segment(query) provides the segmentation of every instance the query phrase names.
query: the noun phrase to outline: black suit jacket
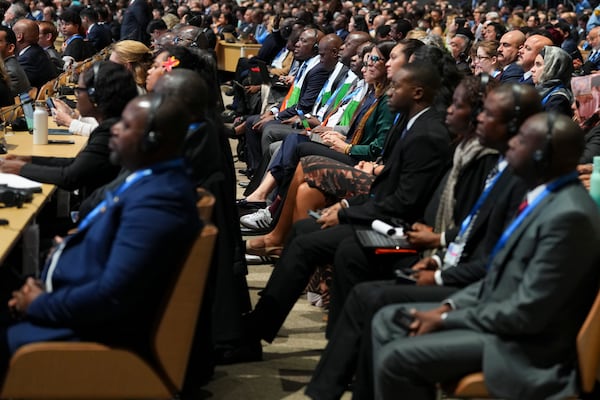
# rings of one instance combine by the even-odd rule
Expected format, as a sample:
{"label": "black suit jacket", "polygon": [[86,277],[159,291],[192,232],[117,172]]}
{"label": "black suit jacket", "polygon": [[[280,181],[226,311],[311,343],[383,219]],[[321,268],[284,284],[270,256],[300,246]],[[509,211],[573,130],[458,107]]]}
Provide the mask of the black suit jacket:
{"label": "black suit jacket", "polygon": [[103,121],[91,134],[85,148],[74,158],[42,157],[32,157],[32,162],[24,165],[21,171],[20,175],[36,181],[54,184],[64,189],[69,190],[81,189],[84,197],[100,187],[112,181],[118,174],[120,167],[113,165],[109,160],[109,152],[108,143],[110,136],[110,127],[119,120],[114,118]]}
{"label": "black suit jacket", "polygon": [[55,78],[59,74],[46,51],[36,44],[29,47],[23,54],[18,56],[17,60],[27,75],[29,81],[32,86],[39,88],[47,82]]}
{"label": "black suit jacket", "polygon": [[526,186],[522,180],[514,175],[507,167],[493,188],[488,197],[480,209],[467,240],[460,262],[457,266],[442,271],[441,276],[445,286],[464,287],[483,278],[486,272],[485,267],[489,256],[508,222],[512,219],[525,195],[527,190]]}
{"label": "black suit jacket", "polygon": [[[450,137],[440,113],[433,109],[429,109],[418,118],[402,139],[398,138],[387,160],[384,168],[372,184],[369,195],[358,196],[348,199],[350,207],[339,212],[340,222],[350,223],[370,224],[372,220],[377,219],[389,220],[393,218],[399,218],[410,223],[418,220],[423,217],[425,207],[450,163],[451,157]],[[396,128],[392,135],[401,135],[400,129]]]}
{"label": "black suit jacket", "polygon": [[585,146],[584,151],[580,159],[580,164],[585,164],[593,162],[593,157],[600,155],[600,125],[598,125],[585,134]]}
{"label": "black suit jacket", "polygon": [[307,72],[302,85],[298,102],[295,106],[289,107],[279,113],[279,119],[284,120],[297,115],[297,108],[307,113],[311,112],[315,102],[320,92],[332,71],[327,71],[320,62]]}

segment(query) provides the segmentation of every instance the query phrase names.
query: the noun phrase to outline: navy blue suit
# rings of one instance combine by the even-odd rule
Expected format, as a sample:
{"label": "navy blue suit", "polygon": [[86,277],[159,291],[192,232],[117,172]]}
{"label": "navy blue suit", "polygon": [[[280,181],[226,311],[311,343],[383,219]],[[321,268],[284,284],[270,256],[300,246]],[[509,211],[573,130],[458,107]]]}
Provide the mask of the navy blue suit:
{"label": "navy blue suit", "polygon": [[39,88],[47,82],[55,78],[59,74],[46,51],[36,44],[32,44],[22,55],[18,56],[17,60],[25,72],[32,86]]}
{"label": "navy blue suit", "polygon": [[[148,335],[155,321],[156,313],[174,274],[201,226],[196,210],[194,185],[181,167],[167,169],[157,168],[153,174],[135,182],[119,196],[119,200],[100,214],[90,224],[69,237],[52,276],[53,291],[39,296],[30,305],[23,321],[9,327],[6,333],[10,353],[27,343],[52,340],[89,340],[132,347],[139,350],[146,350]],[[44,281],[48,270],[48,265],[41,274]]]}
{"label": "navy blue suit", "polygon": [[515,63],[509,64],[508,67],[503,70],[499,78],[500,83],[518,83],[524,73],[523,69]]}
{"label": "navy blue suit", "polygon": [[146,32],[146,28],[151,18],[151,13],[148,5],[145,0],[134,0],[130,2],[123,15],[123,19],[120,30],[120,40],[136,40],[146,44],[149,42],[149,37]]}
{"label": "navy blue suit", "polygon": [[100,51],[112,43],[112,36],[109,28],[105,24],[97,24],[92,25],[88,31],[86,37],[87,41],[92,44],[96,51]]}

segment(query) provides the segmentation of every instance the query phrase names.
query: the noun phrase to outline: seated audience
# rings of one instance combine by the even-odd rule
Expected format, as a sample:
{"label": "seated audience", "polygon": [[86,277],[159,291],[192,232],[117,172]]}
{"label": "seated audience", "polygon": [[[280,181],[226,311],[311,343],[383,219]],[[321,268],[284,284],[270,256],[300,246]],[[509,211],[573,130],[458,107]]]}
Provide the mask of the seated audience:
{"label": "seated audience", "polygon": [[[436,382],[453,382],[467,374],[483,370],[487,390],[496,398],[565,398],[574,396],[578,391],[578,377],[575,353],[577,334],[598,292],[600,216],[596,205],[578,181],[575,169],[583,149],[583,133],[568,117],[558,114],[537,114],[526,121],[509,144],[507,160],[511,168],[524,179],[530,190],[527,195],[528,204],[504,232],[491,254],[485,278],[455,294],[436,309],[433,303],[403,304],[386,307],[377,314],[372,323],[374,390],[368,398],[393,399],[400,393],[410,399],[435,399]],[[400,308],[407,310],[414,320],[403,327],[393,321]]]}
{"label": "seated audience", "polygon": [[[440,301],[458,290],[482,278],[485,274],[485,264],[505,225],[513,216],[526,191],[523,181],[513,174],[502,156],[490,174],[490,182],[479,198],[482,203],[474,207],[461,225],[461,231],[449,246],[450,258],[443,257],[443,261],[427,257],[412,267],[415,272],[416,285],[399,284],[393,281],[360,283],[353,287],[346,300],[336,293],[332,300],[330,314],[337,314],[328,325],[329,341],[307,389],[307,394],[313,398],[339,398],[355,373],[361,380],[369,381],[371,376],[364,376],[372,354],[362,338],[370,332],[370,322],[375,312],[385,305],[396,302],[417,301]],[[517,133],[518,127],[526,118],[540,110],[539,98],[532,87],[521,89],[505,85],[488,94],[483,107],[478,115],[477,135],[481,144],[497,149],[503,156],[508,149],[509,140]],[[341,265],[334,271],[333,290],[337,290],[344,279],[345,265]],[[509,131],[507,122],[513,120],[517,122]],[[515,101],[519,102],[519,114],[515,113]],[[451,255],[458,249],[459,254]]]}
{"label": "seated audience", "polygon": [[116,122],[127,102],[137,95],[133,78],[129,72],[122,66],[111,62],[99,62],[80,76],[76,93],[78,102],[77,107],[82,116],[94,117],[100,124],[90,135],[87,145],[75,158],[69,158],[7,155],[6,159],[0,164],[0,171],[7,173],[14,173],[36,181],[54,184],[66,190],[72,190],[79,189],[82,197],[89,195],[97,188],[109,182],[116,177],[120,167],[111,163],[109,159],[110,151],[109,147],[110,129]]}
{"label": "seated audience", "polygon": [[[118,197],[111,196],[98,206],[98,210],[80,223],[77,231],[64,239],[51,256],[38,281],[29,277],[20,290],[14,291],[9,305],[19,318],[3,326],[1,363],[6,367],[10,356],[22,345],[42,341],[99,341],[107,344],[128,347],[145,355],[151,352],[149,333],[156,321],[157,313],[177,269],[172,267],[182,261],[201,227],[196,208],[195,187],[186,174],[179,156],[180,147],[186,132],[188,121],[176,99],[148,96],[135,99],[125,108],[121,121],[112,127],[110,159],[132,172],[126,184],[117,188]],[[148,136],[148,131],[158,133],[152,140]]]}

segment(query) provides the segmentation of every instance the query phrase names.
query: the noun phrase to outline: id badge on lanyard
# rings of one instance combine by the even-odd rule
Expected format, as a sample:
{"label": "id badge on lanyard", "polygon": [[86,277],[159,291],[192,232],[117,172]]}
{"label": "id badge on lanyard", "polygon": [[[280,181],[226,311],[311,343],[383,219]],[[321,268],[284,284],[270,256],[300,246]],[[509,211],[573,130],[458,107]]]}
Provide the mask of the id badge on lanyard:
{"label": "id badge on lanyard", "polygon": [[454,267],[458,264],[461,258],[462,254],[464,250],[465,244],[464,242],[451,242],[448,247],[444,257],[443,264],[442,268],[445,269],[449,268]]}

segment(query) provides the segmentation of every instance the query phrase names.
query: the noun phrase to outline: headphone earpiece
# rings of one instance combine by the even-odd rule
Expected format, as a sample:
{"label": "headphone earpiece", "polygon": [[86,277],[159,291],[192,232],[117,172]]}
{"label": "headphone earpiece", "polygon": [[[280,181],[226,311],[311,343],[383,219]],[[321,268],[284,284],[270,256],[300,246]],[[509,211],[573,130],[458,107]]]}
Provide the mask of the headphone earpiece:
{"label": "headphone earpiece", "polygon": [[552,139],[554,127],[557,116],[556,112],[547,112],[547,132],[545,141],[544,146],[540,149],[536,150],[533,154],[533,159],[539,169],[543,169],[547,167],[550,163],[551,159],[552,147]]}
{"label": "headphone earpiece", "polygon": [[319,50],[318,41],[318,30],[316,29],[314,29],[315,38],[315,42],[313,46],[312,50],[315,55],[317,55]]}
{"label": "headphone earpiece", "polygon": [[95,63],[93,66],[93,82],[92,86],[87,88],[87,89],[88,96],[94,107],[97,107],[97,100],[95,96],[96,94],[97,78],[100,67],[99,63]]}
{"label": "headphone earpiece", "polygon": [[486,73],[481,73],[480,78],[480,83],[478,93],[478,98],[476,103],[472,109],[471,115],[471,119],[473,126],[477,126],[477,118],[479,114],[483,111],[483,106],[484,100],[486,93],[486,89],[490,79],[490,75]]}
{"label": "headphone earpiece", "polygon": [[155,94],[155,96],[152,100],[148,112],[148,116],[146,130],[142,139],[141,144],[141,148],[143,152],[151,152],[155,150],[159,147],[162,135],[161,132],[155,129],[155,117],[164,100],[164,94]]}
{"label": "headphone earpiece", "polygon": [[514,109],[513,110],[513,116],[507,124],[507,129],[510,137],[516,135],[519,129],[519,121],[521,110],[520,100],[521,94],[521,90],[518,84],[511,85],[512,89]]}

